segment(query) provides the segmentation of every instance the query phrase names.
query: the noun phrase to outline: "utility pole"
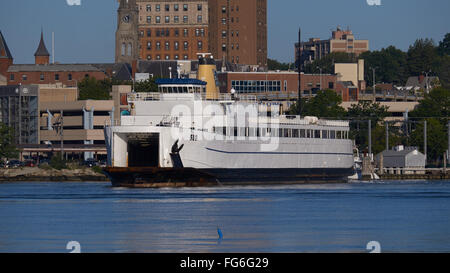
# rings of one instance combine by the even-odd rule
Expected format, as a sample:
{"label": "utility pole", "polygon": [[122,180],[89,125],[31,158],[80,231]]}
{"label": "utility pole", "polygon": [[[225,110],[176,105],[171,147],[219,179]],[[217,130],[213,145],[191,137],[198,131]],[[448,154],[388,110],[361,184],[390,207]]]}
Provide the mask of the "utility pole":
{"label": "utility pole", "polygon": [[371,66],[371,70],[373,71],[373,100],[375,103],[376,99],[376,87],[375,74],[376,68],[372,68]]}
{"label": "utility pole", "polygon": [[386,138],[386,151],[390,150],[389,149],[389,126],[387,121],[385,122]]}
{"label": "utility pole", "polygon": [[425,166],[427,163],[427,122],[428,121],[424,120],[424,148],[425,162]]}
{"label": "utility pole", "polygon": [[61,132],[60,130],[61,138],[61,160],[64,160],[64,125],[63,114],[63,110],[61,110]]}
{"label": "utility pole", "polygon": [[317,67],[320,71],[320,90],[322,90],[322,71],[323,69],[318,66]]}
{"label": "utility pole", "polygon": [[302,106],[301,95],[301,46],[302,48],[301,41],[301,28],[299,28],[298,35],[298,54],[297,58],[298,68],[298,105],[299,115],[301,115]]}
{"label": "utility pole", "polygon": [[371,125],[371,121],[369,118],[368,123],[368,149],[369,157],[371,156],[372,152],[372,138]]}

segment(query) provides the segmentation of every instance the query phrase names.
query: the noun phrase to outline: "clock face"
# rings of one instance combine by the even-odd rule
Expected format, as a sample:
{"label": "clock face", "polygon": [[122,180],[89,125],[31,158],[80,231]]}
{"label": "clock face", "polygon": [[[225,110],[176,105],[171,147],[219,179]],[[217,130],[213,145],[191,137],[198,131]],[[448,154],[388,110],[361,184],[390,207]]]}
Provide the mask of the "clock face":
{"label": "clock face", "polygon": [[131,16],[129,15],[127,15],[122,18],[123,22],[128,23],[130,22]]}

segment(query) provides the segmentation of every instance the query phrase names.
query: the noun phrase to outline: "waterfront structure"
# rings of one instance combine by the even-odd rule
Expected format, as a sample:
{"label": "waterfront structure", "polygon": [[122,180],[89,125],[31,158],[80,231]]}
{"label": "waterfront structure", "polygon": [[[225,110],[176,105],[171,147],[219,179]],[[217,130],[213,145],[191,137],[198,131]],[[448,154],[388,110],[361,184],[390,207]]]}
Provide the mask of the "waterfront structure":
{"label": "waterfront structure", "polygon": [[[391,150],[386,150],[376,156],[376,162],[379,167],[387,168],[414,169],[422,169],[422,172],[425,168],[426,162],[426,157],[423,153],[419,152],[417,147],[404,147],[403,144],[395,147]],[[409,174],[405,170],[401,170],[403,174]]]}
{"label": "waterfront structure", "polygon": [[[320,59],[329,54],[335,52],[341,52],[354,54],[357,56],[364,52],[369,51],[369,40],[356,40],[354,35],[350,29],[343,30],[339,27],[334,31],[332,31],[332,37],[326,40],[322,40],[318,38],[312,38],[307,42],[301,42],[301,52],[302,52],[300,60],[301,64],[304,65]],[[298,41],[295,45],[295,59],[298,60],[299,44]]]}
{"label": "waterfront structure", "polygon": [[38,118],[39,114],[39,87],[35,85],[14,85],[12,86],[0,86],[0,121],[13,129],[15,142],[17,144],[39,144],[39,122]]}
{"label": "waterfront structure", "polygon": [[210,13],[209,17],[210,33],[209,37],[210,45],[210,52],[217,58],[233,64],[244,64],[256,67],[267,67],[267,0],[248,0],[244,1],[232,0],[209,0]]}

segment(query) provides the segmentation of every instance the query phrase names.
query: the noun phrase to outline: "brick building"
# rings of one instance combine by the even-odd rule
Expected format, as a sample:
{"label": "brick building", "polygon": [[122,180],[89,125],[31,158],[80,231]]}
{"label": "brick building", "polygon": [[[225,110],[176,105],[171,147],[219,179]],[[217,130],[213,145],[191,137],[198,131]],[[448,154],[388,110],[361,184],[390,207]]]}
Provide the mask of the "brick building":
{"label": "brick building", "polygon": [[210,10],[209,19],[210,33],[209,37],[210,47],[210,51],[216,59],[222,59],[229,63],[238,64],[267,67],[267,0],[248,0],[244,1],[234,0],[208,0]]}
{"label": "brick building", "polygon": [[[322,40],[318,38],[312,38],[307,42],[301,42],[301,49],[302,53],[301,58],[301,63],[304,65],[320,59],[331,53],[336,52],[352,53],[357,56],[364,52],[369,51],[369,40],[356,40],[354,35],[351,30],[343,30],[338,27],[335,31],[332,32],[332,37],[326,40]],[[298,60],[298,50],[299,44],[295,42],[295,59]]]}
{"label": "brick building", "polygon": [[208,51],[209,46],[208,41],[208,0],[192,0],[184,1],[168,0],[164,1],[150,0],[138,0],[139,14],[140,59],[147,60],[192,60],[197,59],[197,53]]}
{"label": "brick building", "polygon": [[[262,100],[269,95],[270,96],[277,95],[289,95],[290,98],[297,99],[298,97],[298,73],[294,72],[227,72],[218,74],[219,84],[221,93],[229,93],[233,88],[237,94],[251,94],[255,95]],[[330,74],[305,74],[301,73],[302,92],[302,96],[307,97],[313,96],[320,90],[330,89],[335,91],[337,82],[337,76]]]}

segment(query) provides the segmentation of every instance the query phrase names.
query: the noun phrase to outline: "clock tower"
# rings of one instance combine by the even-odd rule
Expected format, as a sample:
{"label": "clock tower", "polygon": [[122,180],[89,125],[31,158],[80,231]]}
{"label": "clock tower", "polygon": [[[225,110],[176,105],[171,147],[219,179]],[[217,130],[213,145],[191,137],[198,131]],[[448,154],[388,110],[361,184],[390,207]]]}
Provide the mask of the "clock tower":
{"label": "clock tower", "polygon": [[116,34],[115,63],[127,63],[131,64],[133,60],[137,60],[139,57],[139,47],[138,20],[138,7],[135,0],[118,0],[120,3],[118,11],[118,19],[117,17],[118,24]]}

